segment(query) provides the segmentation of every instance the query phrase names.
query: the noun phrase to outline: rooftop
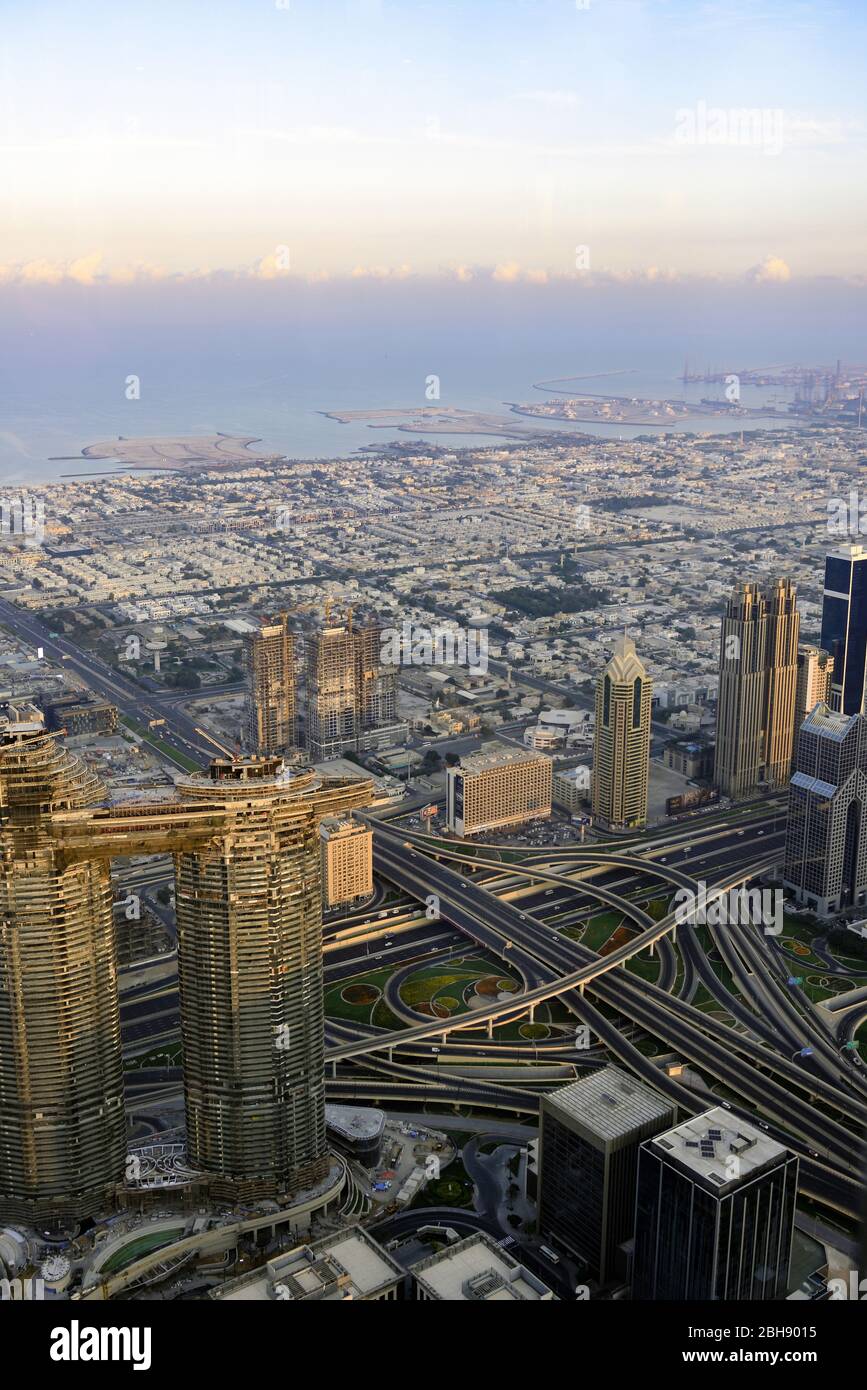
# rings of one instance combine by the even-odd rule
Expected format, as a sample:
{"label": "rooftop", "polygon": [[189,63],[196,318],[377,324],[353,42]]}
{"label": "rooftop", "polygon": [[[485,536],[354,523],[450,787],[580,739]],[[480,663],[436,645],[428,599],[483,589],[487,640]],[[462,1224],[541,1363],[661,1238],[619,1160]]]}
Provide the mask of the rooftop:
{"label": "rooftop", "polygon": [[544,755],[529,749],[510,748],[499,744],[488,744],[480,752],[462,756],[459,770],[471,774],[477,773],[500,767],[539,761]]}
{"label": "rooftop", "polygon": [[328,1103],[325,1107],[326,1123],[327,1127],[353,1140],[377,1138],[382,1132],[385,1124],[385,1112],[379,1109],[370,1107],[357,1107]]}
{"label": "rooftop", "polygon": [[363,1229],[356,1227],[349,1231],[329,1236],[311,1245],[298,1247],[269,1261],[265,1266],[224,1284],[210,1293],[213,1298],[236,1301],[336,1301],[373,1298],[381,1291],[401,1281],[404,1276],[403,1270]]}
{"label": "rooftop", "polygon": [[432,1299],[454,1301],[554,1301],[555,1295],[543,1282],[497,1246],[487,1234],[479,1232],[412,1265],[412,1273],[425,1294]]}
{"label": "rooftop", "polygon": [[606,1141],[621,1138],[653,1121],[664,1121],[672,1116],[672,1106],[659,1094],[617,1067],[608,1064],[584,1078],[554,1091],[544,1098],[544,1110],[579,1120],[585,1127]]}
{"label": "rooftop", "polygon": [[731,1190],[753,1174],[786,1158],[788,1151],[765,1132],[722,1107],[715,1107],[648,1141],[648,1148],[657,1151],[658,1156],[674,1160],[704,1186],[713,1191]]}

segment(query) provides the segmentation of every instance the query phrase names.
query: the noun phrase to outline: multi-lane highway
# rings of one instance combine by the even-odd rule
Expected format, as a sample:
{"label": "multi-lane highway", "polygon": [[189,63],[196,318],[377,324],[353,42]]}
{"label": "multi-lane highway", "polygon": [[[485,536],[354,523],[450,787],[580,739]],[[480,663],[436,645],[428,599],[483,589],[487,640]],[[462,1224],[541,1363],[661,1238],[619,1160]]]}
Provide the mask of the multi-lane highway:
{"label": "multi-lane highway", "polygon": [[145,729],[152,720],[166,721],[154,728],[151,735],[177,756],[181,767],[192,764],[203,769],[217,751],[201,734],[183,709],[148,692],[132,680],[62,636],[52,636],[46,625],[29,613],[4,599],[0,599],[0,623],[31,648],[35,657],[39,649],[58,663],[70,668],[97,694],[117,705],[120,712]]}
{"label": "multi-lane highway", "polygon": [[[628,946],[601,959],[448,866],[424,854],[415,836],[409,849],[400,829],[382,826],[376,831],[378,871],[421,899],[433,891],[440,896],[443,917],[478,942],[499,954],[528,979],[529,990],[471,1018],[476,1027],[487,1015],[500,1020],[544,997],[560,996],[616,1057],[674,1097],[683,1108],[693,1110],[718,1099],[711,1091],[684,1087],[636,1048],[596,1005],[605,1005],[639,1025],[731,1095],[746,1112],[759,1116],[763,1125],[802,1155],[802,1190],[850,1214],[857,1210],[858,1168],[867,1108],[861,1074],[836,1051],[814,1010],[768,977],[754,941],[732,956],[733,980],[741,994],[735,1028],[615,966],[675,925],[667,920],[655,924],[628,898],[618,904],[641,932]],[[402,1010],[408,1029],[385,1035],[343,1028],[355,1039],[328,1049],[333,1068],[351,1057],[380,1072],[384,1049],[392,1066],[396,1055],[408,1057],[434,1035],[454,1037],[455,1020],[411,1023],[412,1011]],[[761,824],[753,829],[753,862],[725,871],[716,888],[748,879],[764,861],[755,862],[755,845],[773,859],[773,839]],[[730,841],[730,858],[745,858],[740,829],[733,827],[701,835],[718,860],[720,834]],[[673,884],[693,881],[657,850],[653,873]],[[650,871],[650,865],[631,856],[605,855],[610,871],[631,867],[633,874]],[[571,883],[575,893],[604,893],[606,902],[619,894],[587,879]],[[357,1095],[391,1087],[383,1073],[380,1080],[355,1081]],[[436,1103],[444,1081],[425,1069],[425,1084],[432,1085],[428,1101]],[[694,853],[686,835],[675,852],[688,858]],[[797,1040],[807,1055],[793,1058],[790,1040]],[[690,948],[696,948],[697,934],[686,928]],[[532,982],[542,972],[549,981],[534,988]],[[519,875],[519,869],[500,865],[503,874]],[[444,859],[443,845],[430,845]],[[526,1106],[526,1093],[515,1108]],[[467,1026],[465,1014],[456,1024]]]}

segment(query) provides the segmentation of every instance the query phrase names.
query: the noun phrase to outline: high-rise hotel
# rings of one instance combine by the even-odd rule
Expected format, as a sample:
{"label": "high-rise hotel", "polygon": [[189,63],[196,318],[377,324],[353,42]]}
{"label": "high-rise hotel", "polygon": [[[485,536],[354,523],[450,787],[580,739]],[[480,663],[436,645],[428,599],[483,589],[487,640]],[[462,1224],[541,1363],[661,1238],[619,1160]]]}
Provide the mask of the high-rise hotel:
{"label": "high-rise hotel", "polygon": [[322,955],[319,820],[369,802],[372,788],[368,779],[320,779],[311,771],[292,774],[279,757],[217,759],[207,775],[184,778],[173,800],[106,805],[98,781],[45,730],[34,711],[11,711],[0,727],[0,1219],[65,1229],[105,1208],[125,1176],[126,1136],[110,870],[113,856],[173,853],[175,865],[181,1019],[189,1163],[218,1198],[240,1201],[287,1195],[322,1178],[327,1166],[323,1079]]}
{"label": "high-rise hotel", "polygon": [[18,1221],[44,1229],[73,1227],[105,1206],[113,1185],[123,1176],[127,1149],[116,959],[109,860],[97,854],[70,853],[53,831],[58,819],[80,816],[85,821],[105,793],[99,781],[45,729],[35,708],[10,708],[0,727],[0,1221]]}
{"label": "high-rise hotel", "polygon": [[616,642],[614,654],[597,681],[592,805],[594,813],[611,826],[634,828],[644,825],[647,817],[651,720],[652,683],[631,639],[625,636]]}
{"label": "high-rise hotel", "polygon": [[799,618],[794,585],[782,578],[764,590],[753,584],[745,584],[730,597],[722,623],[720,654],[720,676],[714,780],[722,793],[738,799],[760,788],[785,787],[791,771],[798,671]]}

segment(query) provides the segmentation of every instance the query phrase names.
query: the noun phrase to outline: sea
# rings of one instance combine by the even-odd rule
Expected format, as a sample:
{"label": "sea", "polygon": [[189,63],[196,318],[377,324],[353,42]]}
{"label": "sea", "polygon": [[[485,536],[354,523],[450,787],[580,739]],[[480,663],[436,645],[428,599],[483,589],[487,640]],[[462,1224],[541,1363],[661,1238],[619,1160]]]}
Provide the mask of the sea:
{"label": "sea", "polygon": [[[576,324],[568,314],[499,316],[490,304],[467,325],[457,312],[438,316],[392,302],[383,314],[372,300],[369,315],[356,301],[344,318],[333,301],[321,316],[310,306],[286,320],[253,304],[249,312],[173,314],[169,308],[133,319],[104,312],[83,317],[80,303],[74,312],[8,315],[0,323],[0,482],[19,487],[77,474],[112,471],[115,462],[81,460],[83,447],[119,437],[225,434],[254,437],[266,451],[304,460],[348,456],[363,446],[424,437],[359,421],[343,424],[326,417],[325,411],[394,409],[436,405],[509,416],[509,404],[543,400],[555,394],[554,379],[568,377],[570,390],[647,399],[723,399],[723,384],[682,383],[686,356],[692,370],[746,368],[833,358],[839,335],[825,331],[816,345],[808,324],[799,338],[784,325],[745,334],[723,324],[701,334],[646,314],[609,323],[601,310]],[[697,416],[665,425],[665,431],[739,432],[742,423]],[[783,387],[741,387],[742,404],[784,407],[790,397]],[[572,430],[610,439],[657,432],[653,427],[579,423]],[[430,442],[456,448],[497,443],[496,436],[430,434]],[[554,432],[558,428],[514,414],[510,419]],[[438,379],[439,399],[428,394],[433,376]],[[768,427],[785,427],[787,422],[768,419]]]}

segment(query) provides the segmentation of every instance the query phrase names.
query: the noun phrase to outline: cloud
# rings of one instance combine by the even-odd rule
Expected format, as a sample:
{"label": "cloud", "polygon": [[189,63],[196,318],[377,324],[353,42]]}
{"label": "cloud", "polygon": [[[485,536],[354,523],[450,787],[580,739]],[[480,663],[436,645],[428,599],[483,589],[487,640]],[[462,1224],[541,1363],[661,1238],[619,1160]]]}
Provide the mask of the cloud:
{"label": "cloud", "polygon": [[762,262],[747,271],[747,279],[757,284],[775,283],[779,284],[788,282],[791,278],[791,270],[787,263],[779,257],[768,255]]}
{"label": "cloud", "polygon": [[101,252],[93,252],[64,262],[38,259],[22,263],[0,265],[0,283],[54,286],[68,281],[89,287],[99,283],[131,283],[137,280],[152,280],[165,278],[167,273],[163,268],[144,264],[122,266],[109,270],[103,269],[103,256]]}
{"label": "cloud", "polygon": [[289,246],[282,245],[275,248],[274,252],[260,259],[253,267],[252,274],[257,278],[267,280],[281,278],[289,274],[291,269],[291,259]]}
{"label": "cloud", "polygon": [[103,258],[101,253],[95,252],[71,262],[66,273],[68,278],[81,284],[94,284],[102,263]]}
{"label": "cloud", "polygon": [[413,273],[412,267],[405,264],[395,267],[385,267],[379,266],[373,267],[355,266],[351,272],[351,278],[356,279],[396,279],[403,280],[409,278]]}
{"label": "cloud", "polygon": [[[492,283],[504,286],[575,286],[581,289],[598,289],[606,286],[692,284],[721,284],[784,285],[795,279],[785,259],[770,253],[759,263],[740,273],[694,273],[653,265],[625,268],[597,266],[583,270],[526,266],[513,259],[491,264],[444,263],[438,270],[418,269],[407,263],[395,265],[369,265],[360,263],[347,272],[320,268],[300,269],[290,265],[287,246],[279,246],[249,264],[224,268],[203,266],[171,271],[162,266],[145,263],[106,265],[102,253],[94,251],[64,262],[41,259],[15,264],[0,264],[0,286],[52,288],[65,285],[83,288],[146,285],[159,282],[169,285],[248,283],[299,285],[347,280],[396,283],[411,280],[466,285]],[[866,278],[855,275],[826,277],[831,281],[862,287]]]}

